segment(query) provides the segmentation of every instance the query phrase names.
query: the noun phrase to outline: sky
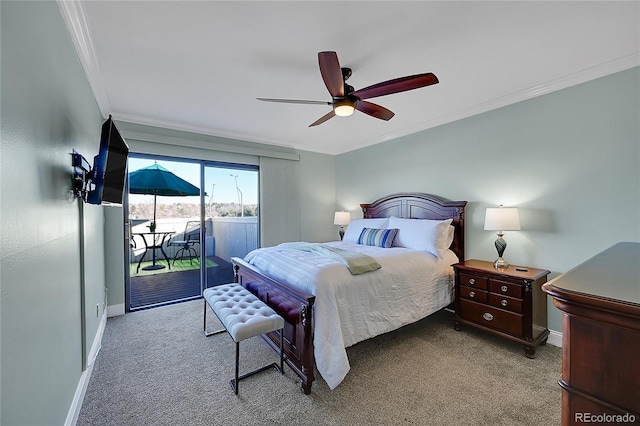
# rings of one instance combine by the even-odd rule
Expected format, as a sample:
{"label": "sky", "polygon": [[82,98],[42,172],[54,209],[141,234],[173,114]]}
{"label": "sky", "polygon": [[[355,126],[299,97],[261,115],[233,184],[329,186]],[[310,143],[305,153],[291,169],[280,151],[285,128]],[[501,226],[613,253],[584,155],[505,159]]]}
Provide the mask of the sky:
{"label": "sky", "polygon": [[[242,204],[258,204],[258,171],[252,171],[206,166],[205,171],[205,203],[229,203],[234,202],[240,204],[238,187],[242,195]],[[157,160],[146,158],[138,158],[130,156],[128,162],[128,171],[132,172],[151,165],[157,162],[158,164],[199,188],[200,184],[200,163],[195,163],[164,160]],[[199,197],[158,197],[156,202],[168,204],[180,202],[199,203]],[[129,194],[129,204],[153,202],[153,196],[147,195]],[[236,187],[236,179],[237,175],[237,188]]]}

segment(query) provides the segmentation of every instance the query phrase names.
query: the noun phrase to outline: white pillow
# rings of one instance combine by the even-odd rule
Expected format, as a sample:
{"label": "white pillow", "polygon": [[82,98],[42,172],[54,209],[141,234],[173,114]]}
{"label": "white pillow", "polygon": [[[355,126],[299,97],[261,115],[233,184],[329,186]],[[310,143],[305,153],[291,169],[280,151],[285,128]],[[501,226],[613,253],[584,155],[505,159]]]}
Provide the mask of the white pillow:
{"label": "white pillow", "polygon": [[384,229],[388,228],[389,218],[372,218],[370,219],[359,219],[351,220],[345,232],[343,239],[343,241],[357,243],[361,233],[364,228],[377,228]]}
{"label": "white pillow", "polygon": [[453,242],[454,238],[455,227],[453,225],[449,225],[448,227],[447,234],[443,247],[438,247],[439,252],[440,251],[444,250],[448,250]]}
{"label": "white pillow", "polygon": [[399,229],[398,233],[394,241],[393,245],[417,250],[426,251],[440,258],[444,257],[444,252],[448,249],[453,239],[453,234],[452,219],[440,220],[418,219],[408,219],[391,217],[389,221],[389,228],[395,228]]}

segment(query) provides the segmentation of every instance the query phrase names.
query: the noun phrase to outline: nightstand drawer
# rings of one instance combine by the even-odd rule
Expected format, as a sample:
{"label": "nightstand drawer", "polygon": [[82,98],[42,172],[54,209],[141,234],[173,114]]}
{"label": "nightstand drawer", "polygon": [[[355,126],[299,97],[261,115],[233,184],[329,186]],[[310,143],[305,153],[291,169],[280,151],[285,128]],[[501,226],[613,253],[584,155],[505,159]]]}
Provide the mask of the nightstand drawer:
{"label": "nightstand drawer", "polygon": [[459,276],[460,283],[459,284],[467,286],[481,289],[485,290],[489,287],[487,286],[488,281],[486,277],[480,277],[475,275],[464,273],[460,273]]}
{"label": "nightstand drawer", "polygon": [[460,286],[460,297],[467,299],[474,300],[481,303],[487,303],[487,298],[488,292],[477,288],[462,286]]}
{"label": "nightstand drawer", "polygon": [[461,318],[516,336],[522,336],[522,315],[517,314],[488,306],[476,303],[472,301],[461,299],[460,304],[461,308],[459,314]]}
{"label": "nightstand drawer", "polygon": [[493,293],[489,293],[489,304],[493,306],[513,312],[522,314],[523,301],[520,299],[514,298]]}
{"label": "nightstand drawer", "polygon": [[517,284],[499,280],[491,279],[489,282],[490,291],[495,293],[512,297],[517,298],[522,298],[523,296],[522,286]]}

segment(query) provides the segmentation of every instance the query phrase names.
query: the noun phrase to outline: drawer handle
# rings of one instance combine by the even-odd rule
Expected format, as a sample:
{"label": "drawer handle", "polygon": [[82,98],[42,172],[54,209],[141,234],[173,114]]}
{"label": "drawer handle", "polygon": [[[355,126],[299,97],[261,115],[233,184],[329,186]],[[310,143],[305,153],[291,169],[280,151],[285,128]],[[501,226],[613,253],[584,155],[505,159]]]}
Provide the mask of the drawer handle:
{"label": "drawer handle", "polygon": [[488,321],[492,321],[494,317],[493,316],[493,315],[487,312],[483,314],[483,318]]}
{"label": "drawer handle", "polygon": [[474,285],[476,281],[475,279],[471,278],[470,280],[469,278],[469,283],[470,285]]}
{"label": "drawer handle", "polygon": [[469,293],[469,297],[473,298],[475,297],[475,293],[474,291],[470,291]]}
{"label": "drawer handle", "polygon": [[506,285],[502,285],[504,286],[501,286],[501,290],[502,292],[506,292],[508,291],[508,287]]}
{"label": "drawer handle", "polygon": [[500,302],[503,307],[506,307],[508,303],[508,301],[504,299],[502,300],[500,301],[502,302]]}

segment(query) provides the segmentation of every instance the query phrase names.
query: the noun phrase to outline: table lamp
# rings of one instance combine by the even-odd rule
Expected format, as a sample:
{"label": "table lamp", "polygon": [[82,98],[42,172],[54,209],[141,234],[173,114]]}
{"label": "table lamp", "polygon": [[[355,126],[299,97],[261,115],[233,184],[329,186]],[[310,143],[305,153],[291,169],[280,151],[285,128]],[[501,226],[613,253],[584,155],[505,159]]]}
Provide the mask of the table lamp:
{"label": "table lamp", "polygon": [[335,212],[334,219],[334,225],[340,225],[339,236],[340,234],[340,239],[342,240],[344,236],[344,225],[348,225],[350,221],[350,212],[347,212],[341,211],[339,212]]}
{"label": "table lamp", "polygon": [[501,206],[497,208],[487,208],[485,217],[484,230],[497,231],[497,235],[498,237],[495,242],[495,246],[498,253],[498,258],[494,263],[494,268],[505,268],[509,267],[509,263],[502,258],[503,254],[507,246],[507,242],[503,239],[504,231],[521,230],[518,211],[518,208],[507,208]]}

